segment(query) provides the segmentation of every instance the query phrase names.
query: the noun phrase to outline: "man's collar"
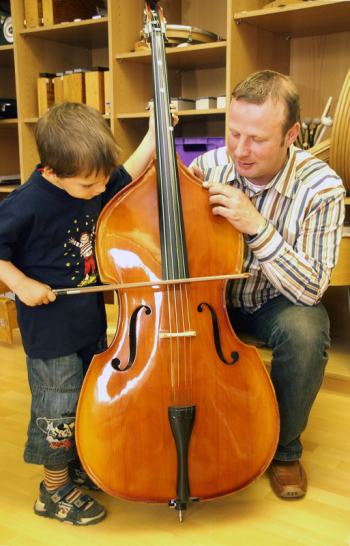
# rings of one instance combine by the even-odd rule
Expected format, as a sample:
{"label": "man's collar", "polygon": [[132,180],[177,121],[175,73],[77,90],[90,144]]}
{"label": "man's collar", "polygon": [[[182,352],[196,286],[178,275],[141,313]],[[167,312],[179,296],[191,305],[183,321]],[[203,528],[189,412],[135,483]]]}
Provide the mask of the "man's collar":
{"label": "man's collar", "polygon": [[[296,164],[297,166],[295,146],[291,145],[288,149],[288,159],[283,167],[276,175],[263,189],[267,189],[273,186],[281,194],[287,197],[292,197],[295,183]],[[231,158],[228,156],[228,163],[232,163],[233,168],[230,171],[226,181],[226,183],[238,179],[243,184],[245,184],[245,179],[238,174]]]}

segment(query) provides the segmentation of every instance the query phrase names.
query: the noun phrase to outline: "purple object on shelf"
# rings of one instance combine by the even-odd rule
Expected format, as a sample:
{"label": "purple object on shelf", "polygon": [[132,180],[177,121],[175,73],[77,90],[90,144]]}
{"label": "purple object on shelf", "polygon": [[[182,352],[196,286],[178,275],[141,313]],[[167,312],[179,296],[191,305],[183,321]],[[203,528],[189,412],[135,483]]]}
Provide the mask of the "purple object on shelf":
{"label": "purple object on shelf", "polygon": [[225,145],[225,137],[205,137],[201,138],[176,138],[175,140],[176,150],[185,166],[189,166],[192,161],[197,157],[208,151],[219,148]]}

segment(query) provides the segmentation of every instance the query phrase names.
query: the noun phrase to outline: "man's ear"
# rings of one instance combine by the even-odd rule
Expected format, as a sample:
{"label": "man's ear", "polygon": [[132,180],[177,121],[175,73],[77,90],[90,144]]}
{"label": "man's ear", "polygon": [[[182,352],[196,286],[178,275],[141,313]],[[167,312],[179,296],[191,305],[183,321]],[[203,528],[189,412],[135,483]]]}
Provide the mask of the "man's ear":
{"label": "man's ear", "polygon": [[286,147],[288,147],[295,142],[296,139],[300,131],[300,125],[297,121],[288,131],[286,137],[286,144],[285,142]]}

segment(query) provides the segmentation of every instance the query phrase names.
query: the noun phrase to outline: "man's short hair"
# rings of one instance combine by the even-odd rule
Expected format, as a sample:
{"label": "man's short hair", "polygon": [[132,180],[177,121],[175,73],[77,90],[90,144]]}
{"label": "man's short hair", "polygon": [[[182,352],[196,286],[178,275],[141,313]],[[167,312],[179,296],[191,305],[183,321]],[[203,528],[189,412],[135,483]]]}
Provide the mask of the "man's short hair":
{"label": "man's short hair", "polygon": [[267,70],[263,70],[254,73],[239,83],[234,89],[232,93],[232,97],[239,101],[243,101],[254,104],[263,104],[269,99],[274,103],[281,102],[285,105],[286,117],[282,131],[284,136],[287,132],[295,123],[299,121],[300,115],[300,95],[294,83],[289,77],[274,71]]}

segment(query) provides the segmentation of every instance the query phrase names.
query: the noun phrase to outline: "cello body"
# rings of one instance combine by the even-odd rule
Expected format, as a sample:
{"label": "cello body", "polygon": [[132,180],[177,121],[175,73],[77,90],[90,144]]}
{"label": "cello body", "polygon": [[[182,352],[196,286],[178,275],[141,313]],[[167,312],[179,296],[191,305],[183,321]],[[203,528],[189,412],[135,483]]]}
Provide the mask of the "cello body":
{"label": "cello body", "polygon": [[[115,196],[101,214],[97,228],[96,251],[102,283],[128,283],[154,281],[152,286],[119,291],[119,317],[116,335],[107,351],[94,357],[84,381],[77,411],[76,437],[80,459],[85,469],[96,484],[109,494],[124,500],[152,503],[185,502],[190,499],[206,500],[223,496],[245,488],[263,473],[272,459],[277,446],[279,427],[278,407],[271,381],[256,349],[241,342],[232,330],[226,310],[225,297],[225,282],[219,280],[163,285],[156,285],[162,278],[162,244],[159,225],[159,198],[157,186],[157,162],[154,158],[143,175]],[[212,215],[207,192],[178,159],[179,180],[190,277],[202,277],[240,273],[243,253],[243,237],[224,218]]]}

